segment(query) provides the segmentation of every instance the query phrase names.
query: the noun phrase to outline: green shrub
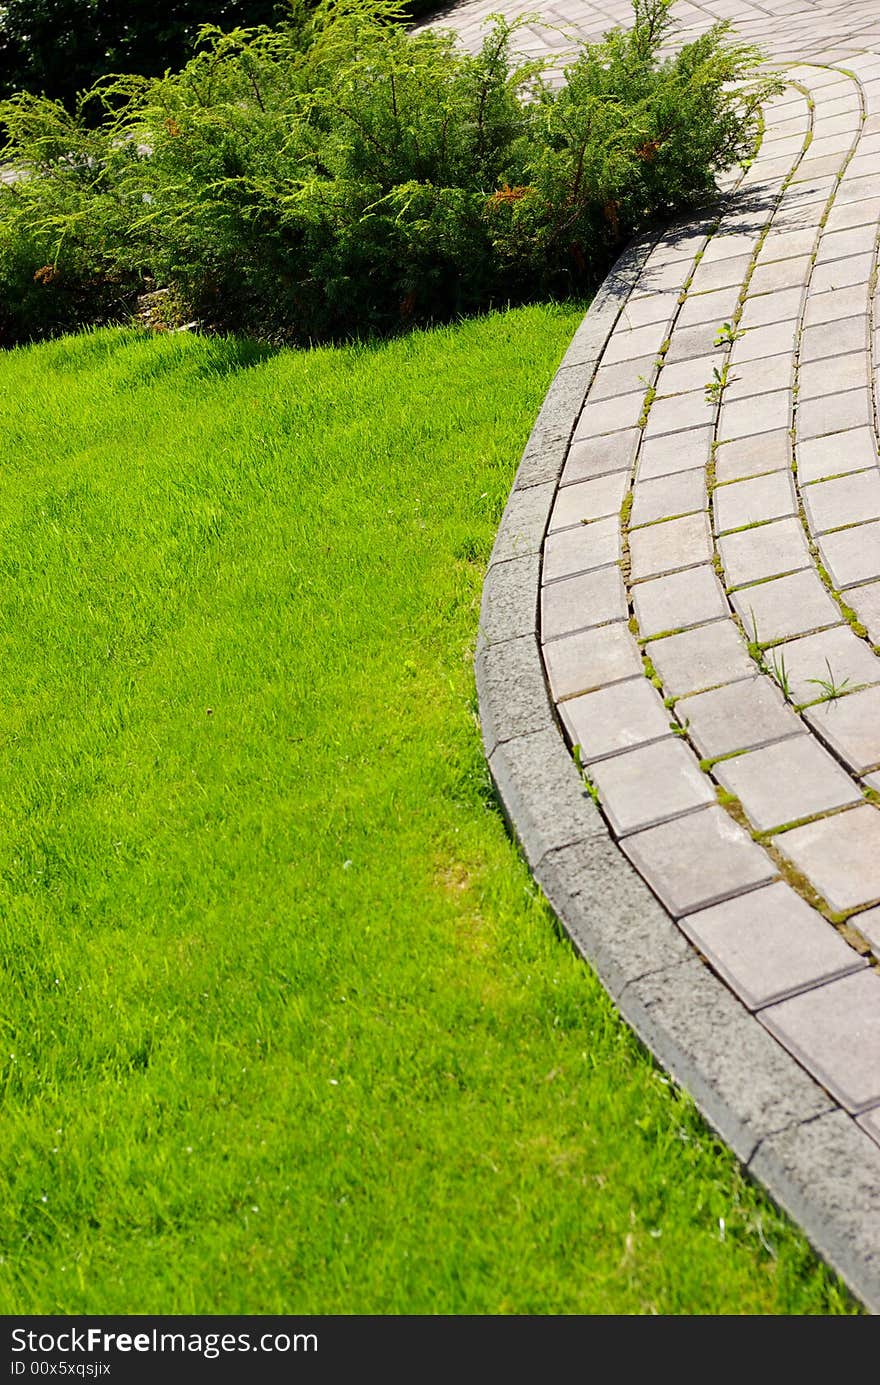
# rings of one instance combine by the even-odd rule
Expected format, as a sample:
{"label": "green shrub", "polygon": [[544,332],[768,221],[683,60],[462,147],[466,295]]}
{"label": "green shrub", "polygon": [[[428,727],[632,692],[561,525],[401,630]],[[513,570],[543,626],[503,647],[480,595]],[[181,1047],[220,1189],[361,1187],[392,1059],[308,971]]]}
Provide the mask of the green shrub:
{"label": "green shrub", "polygon": [[[706,198],[717,171],[746,156],[753,144],[758,104],[774,84],[756,75],[756,50],[731,41],[722,23],[670,60],[658,57],[669,27],[668,0],[636,0],[634,27],[583,49],[559,90],[551,89],[540,64],[514,61],[510,51],[516,26],[496,17],[477,56],[463,53],[447,31],[408,33],[395,0],[338,0],[294,28],[203,32],[201,49],[182,71],[160,79],[126,78],[96,86],[72,115],[48,100],[21,96],[0,106],[9,135],[6,159],[27,174],[0,195],[0,329],[6,342],[67,328],[78,320],[97,322],[125,316],[140,290],[168,288],[187,315],[209,326],[288,342],[337,338],[358,332],[387,332],[502,302],[583,291],[606,269],[615,251],[646,223]],[[106,118],[92,129],[97,104]]]}

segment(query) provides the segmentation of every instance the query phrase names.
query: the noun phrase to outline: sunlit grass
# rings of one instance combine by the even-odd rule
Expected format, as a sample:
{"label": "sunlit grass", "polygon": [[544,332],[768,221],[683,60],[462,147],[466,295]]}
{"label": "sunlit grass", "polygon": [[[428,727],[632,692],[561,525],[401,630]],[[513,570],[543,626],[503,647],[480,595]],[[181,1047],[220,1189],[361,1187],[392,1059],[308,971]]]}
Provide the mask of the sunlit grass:
{"label": "sunlit grass", "polygon": [[3,996],[0,1310],[7,1312],[442,1313],[827,1313],[852,1311],[837,1285],[635,1043],[596,981],[558,934],[494,808],[478,737],[471,663],[484,565],[524,439],[579,314],[572,308],[532,308],[378,346],[273,355],[232,342],[100,332],[0,359],[0,687],[3,700],[0,811]]}

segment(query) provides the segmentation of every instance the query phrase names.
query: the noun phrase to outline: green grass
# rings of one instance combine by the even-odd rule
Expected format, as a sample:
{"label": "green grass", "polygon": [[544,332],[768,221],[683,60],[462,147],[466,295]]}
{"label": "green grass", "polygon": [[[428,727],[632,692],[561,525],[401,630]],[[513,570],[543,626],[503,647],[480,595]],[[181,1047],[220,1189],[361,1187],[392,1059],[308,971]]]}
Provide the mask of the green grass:
{"label": "green grass", "polygon": [[8,1313],[851,1313],[846,1295],[642,1051],[591,974],[559,936],[494,808],[479,742],[471,664],[483,570],[520,450],[579,313],[570,308],[532,308],[378,346],[273,355],[233,342],[103,332],[6,355],[0,362],[0,690],[0,935],[3,967],[0,1311]]}

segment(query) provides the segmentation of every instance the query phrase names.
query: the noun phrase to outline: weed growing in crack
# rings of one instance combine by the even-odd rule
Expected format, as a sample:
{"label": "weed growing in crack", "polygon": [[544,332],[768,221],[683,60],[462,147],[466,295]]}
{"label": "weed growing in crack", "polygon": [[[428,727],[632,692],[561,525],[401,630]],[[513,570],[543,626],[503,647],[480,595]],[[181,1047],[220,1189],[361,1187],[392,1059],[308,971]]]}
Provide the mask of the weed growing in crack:
{"label": "weed growing in crack", "polygon": [[833,700],[840,697],[847,691],[855,691],[851,686],[851,679],[847,677],[839,683],[835,680],[828,658],[825,661],[828,672],[828,678],[812,678],[805,680],[809,683],[820,687],[826,699]]}
{"label": "weed growing in crack", "polygon": [[731,345],[746,333],[741,329],[729,322],[725,322],[719,329],[714,342],[715,346],[720,346]]}
{"label": "weed growing in crack", "polygon": [[781,689],[785,701],[791,703],[793,699],[789,676],[786,667],[784,651],[778,654],[774,650],[771,656],[772,672]]}
{"label": "weed growing in crack", "polygon": [[582,748],[580,743],[576,743],[572,745],[572,755],[576,767],[586,790],[595,803],[599,803],[598,791],[596,787],[589,778],[582,756]]}
{"label": "weed growing in crack", "polygon": [[730,362],[725,362],[719,371],[718,367],[713,367],[713,377],[704,387],[705,396],[707,404],[716,405],[720,403],[724,390],[736,377],[730,375]]}
{"label": "weed growing in crack", "polygon": [[751,620],[751,636],[747,642],[747,652],[756,664],[760,672],[766,674],[770,673],[758,633],[757,620],[753,608],[749,607],[749,612]]}

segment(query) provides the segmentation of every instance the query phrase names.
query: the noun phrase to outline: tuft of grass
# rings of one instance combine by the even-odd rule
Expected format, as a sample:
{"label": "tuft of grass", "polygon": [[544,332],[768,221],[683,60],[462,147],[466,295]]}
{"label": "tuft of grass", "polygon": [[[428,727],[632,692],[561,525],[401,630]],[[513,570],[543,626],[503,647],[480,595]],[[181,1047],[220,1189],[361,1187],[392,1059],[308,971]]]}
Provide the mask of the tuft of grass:
{"label": "tuft of grass", "polygon": [[819,677],[807,679],[807,683],[817,685],[821,690],[826,700],[836,700],[848,692],[857,690],[852,685],[852,680],[847,677],[838,682],[827,658],[825,662],[828,673],[827,679]]}
{"label": "tuft of grass", "polygon": [[381,345],[273,354],[241,342],[104,331],[9,354],[0,361],[3,484],[0,490],[0,654],[5,715],[0,773],[3,1006],[0,1309],[7,1313],[853,1313],[852,1300],[647,1056],[559,931],[506,832],[492,795],[476,723],[472,663],[483,573],[517,460],[579,311],[544,307],[488,317]]}

